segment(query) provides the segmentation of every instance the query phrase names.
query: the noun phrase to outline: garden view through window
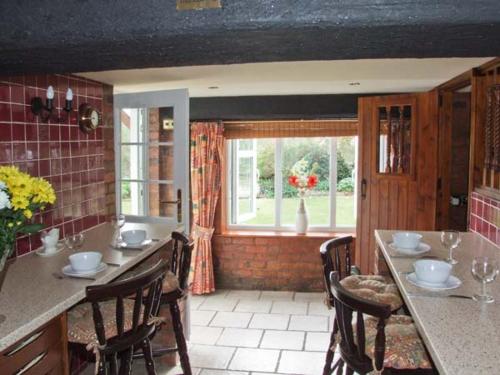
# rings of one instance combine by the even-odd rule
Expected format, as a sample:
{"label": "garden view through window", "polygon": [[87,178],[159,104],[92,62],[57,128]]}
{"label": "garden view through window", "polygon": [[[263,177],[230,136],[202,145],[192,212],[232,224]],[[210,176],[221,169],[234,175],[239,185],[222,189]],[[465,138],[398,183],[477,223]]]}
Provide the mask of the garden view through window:
{"label": "garden view through window", "polygon": [[326,137],[237,139],[228,141],[228,218],[230,226],[258,227],[276,229],[294,226],[299,199],[297,189],[289,185],[288,178],[299,170],[317,176],[318,182],[314,188],[307,192],[306,203],[310,227],[333,229],[338,228],[354,228],[356,224],[355,183],[355,169],[357,154],[357,137]]}

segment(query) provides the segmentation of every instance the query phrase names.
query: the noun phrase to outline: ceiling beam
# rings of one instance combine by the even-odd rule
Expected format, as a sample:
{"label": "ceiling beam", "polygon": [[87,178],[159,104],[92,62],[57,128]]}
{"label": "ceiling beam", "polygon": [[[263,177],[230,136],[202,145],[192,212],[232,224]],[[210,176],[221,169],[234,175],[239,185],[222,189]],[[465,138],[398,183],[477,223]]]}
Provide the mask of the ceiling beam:
{"label": "ceiling beam", "polygon": [[223,8],[198,11],[175,11],[175,0],[129,0],[113,1],[91,0],[39,0],[35,1],[1,0],[0,5],[0,71],[7,74],[99,71],[117,69],[279,61],[431,57],[480,57],[500,55],[500,6],[498,0],[471,1],[467,0],[272,0],[222,0]]}

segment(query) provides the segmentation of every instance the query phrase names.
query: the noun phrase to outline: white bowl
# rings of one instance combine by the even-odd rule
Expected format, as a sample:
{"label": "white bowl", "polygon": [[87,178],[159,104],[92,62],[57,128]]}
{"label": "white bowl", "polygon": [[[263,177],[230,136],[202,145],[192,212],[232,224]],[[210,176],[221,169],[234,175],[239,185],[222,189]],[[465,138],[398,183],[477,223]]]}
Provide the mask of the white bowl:
{"label": "white bowl", "polygon": [[406,249],[417,249],[423,236],[417,233],[409,232],[398,232],[392,235],[393,239],[393,243],[395,247]]}
{"label": "white bowl", "polygon": [[138,245],[142,243],[146,238],[146,231],[144,230],[129,230],[121,233],[121,235],[124,241],[127,245]]}
{"label": "white bowl", "polygon": [[437,284],[441,284],[445,283],[448,279],[451,273],[452,265],[443,261],[424,259],[416,261],[413,265],[415,270],[416,276],[418,280],[428,283]]}
{"label": "white bowl", "polygon": [[72,268],[75,272],[85,272],[94,270],[100,265],[102,258],[102,254],[98,252],[81,252],[69,256],[69,260]]}

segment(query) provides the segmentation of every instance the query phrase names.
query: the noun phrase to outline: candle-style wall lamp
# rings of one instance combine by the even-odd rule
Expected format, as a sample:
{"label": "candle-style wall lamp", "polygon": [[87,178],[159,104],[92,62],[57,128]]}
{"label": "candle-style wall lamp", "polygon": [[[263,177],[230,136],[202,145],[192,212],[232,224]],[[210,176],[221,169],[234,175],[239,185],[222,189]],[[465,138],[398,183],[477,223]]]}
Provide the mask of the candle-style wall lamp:
{"label": "candle-style wall lamp", "polygon": [[[31,107],[32,113],[36,116],[40,116],[43,122],[47,122],[51,117],[54,108],[53,104],[54,94],[54,90],[52,86],[48,86],[47,90],[46,99],[45,105],[41,97],[36,97],[32,98],[31,103]],[[65,105],[62,109],[69,114],[72,110],[73,93],[71,89],[72,88],[68,88],[66,95]],[[62,122],[67,120],[60,117],[58,117],[56,121]]]}

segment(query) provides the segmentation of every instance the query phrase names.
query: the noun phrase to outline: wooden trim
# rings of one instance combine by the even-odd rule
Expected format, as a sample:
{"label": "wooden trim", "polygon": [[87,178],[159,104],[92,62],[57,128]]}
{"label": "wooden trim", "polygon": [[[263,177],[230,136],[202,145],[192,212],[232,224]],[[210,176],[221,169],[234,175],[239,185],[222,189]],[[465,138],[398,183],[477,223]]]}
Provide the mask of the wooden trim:
{"label": "wooden trim", "polygon": [[332,231],[324,232],[309,232],[305,234],[298,234],[294,232],[268,231],[242,230],[229,230],[219,234],[219,236],[226,237],[295,237],[318,238],[330,238],[346,236],[351,236],[355,238],[355,233],[351,232],[330,232]]}
{"label": "wooden trim", "polygon": [[461,74],[441,84],[435,88],[439,91],[455,91],[468,86],[471,84],[472,74],[472,70],[467,70]]}
{"label": "wooden trim", "polygon": [[500,200],[500,191],[499,189],[495,189],[488,187],[477,187],[472,191],[488,198],[491,198],[496,200]]}

